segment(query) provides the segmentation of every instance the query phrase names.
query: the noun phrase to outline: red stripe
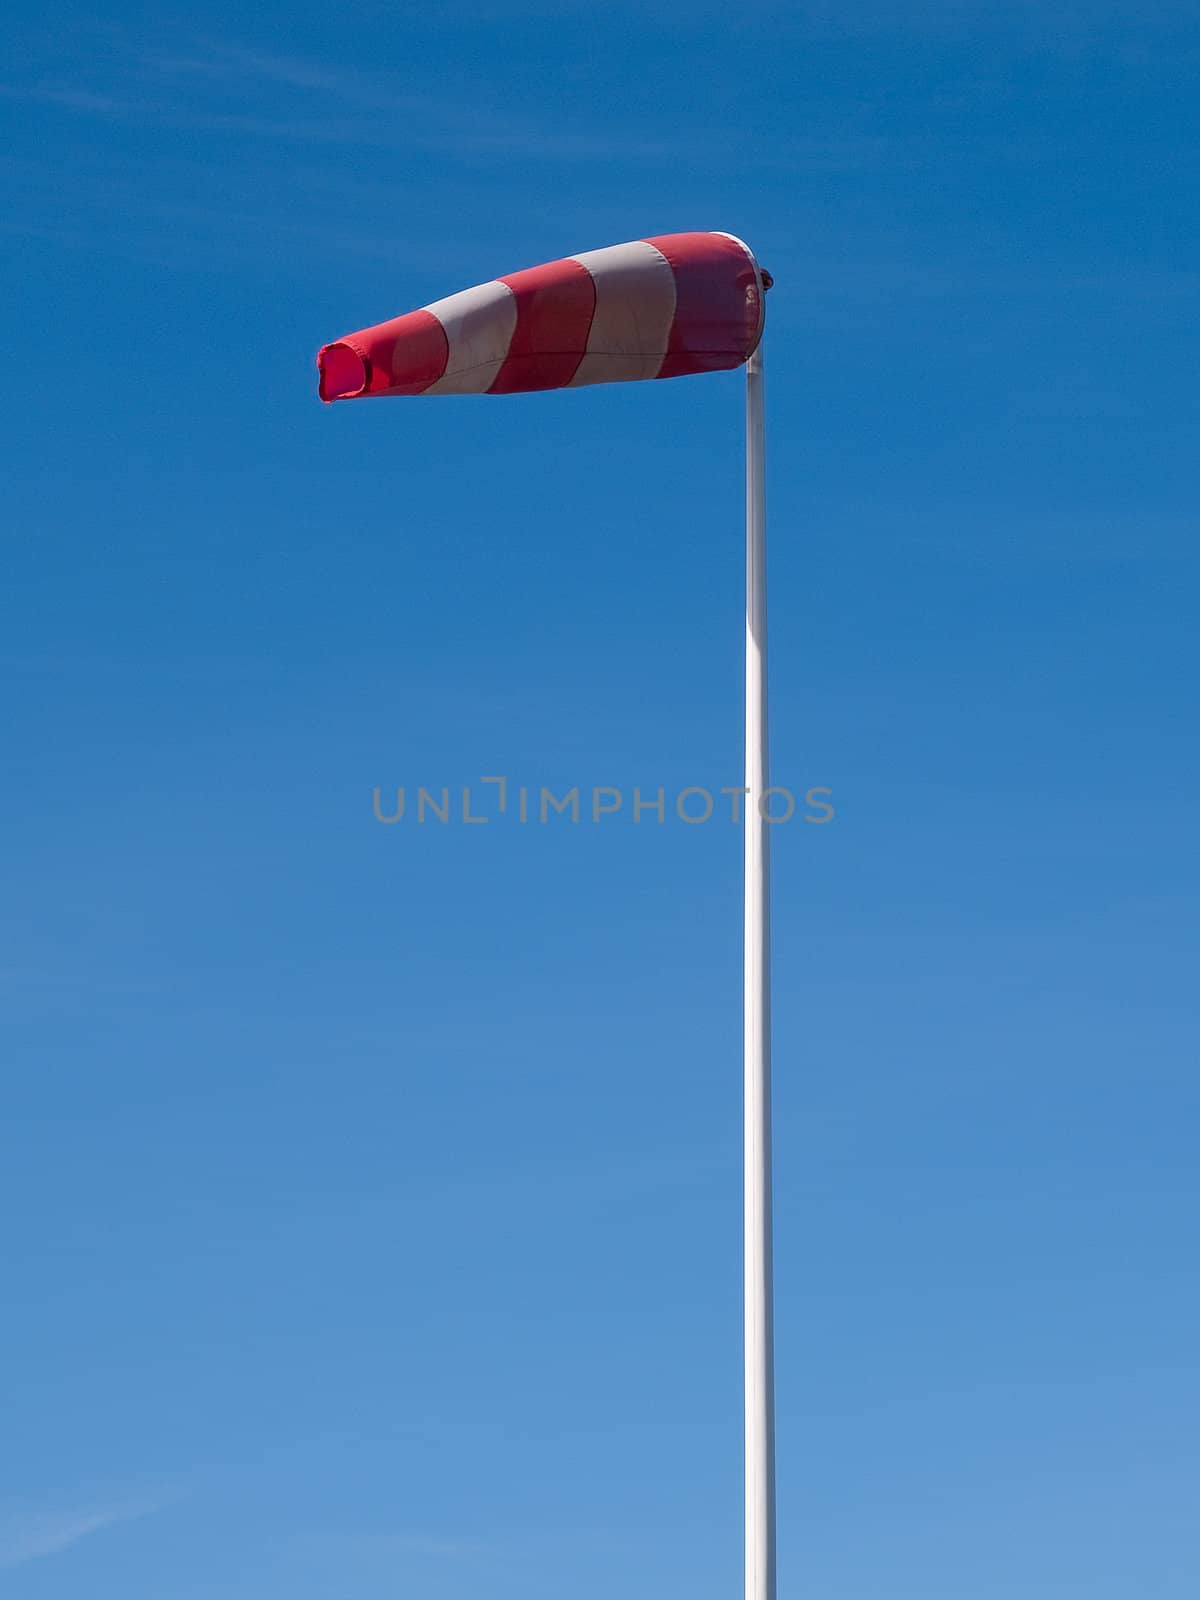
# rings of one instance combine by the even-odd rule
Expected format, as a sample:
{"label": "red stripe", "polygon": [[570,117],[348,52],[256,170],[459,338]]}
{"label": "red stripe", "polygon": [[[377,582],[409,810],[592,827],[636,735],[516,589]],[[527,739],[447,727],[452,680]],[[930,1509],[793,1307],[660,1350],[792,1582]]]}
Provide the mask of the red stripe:
{"label": "red stripe", "polygon": [[684,233],[654,237],[646,240],[664,255],[675,272],[677,303],[667,354],[658,376],[662,378],[736,367],[746,360],[757,344],[762,322],[761,289],[753,261],[744,247],[728,236],[712,233]]}
{"label": "red stripe", "polygon": [[502,277],[516,298],[517,320],[509,352],[488,393],[512,393],[561,387],[571,382],[586,350],[596,300],[594,281],[586,268],[574,260],[564,259]]}
{"label": "red stripe", "polygon": [[[448,341],[442,325],[432,313],[420,309],[345,337],[321,351],[318,360],[322,367],[322,398],[333,400],[358,396],[420,394],[444,374],[448,359]],[[362,368],[359,387],[351,387],[357,375],[354,366],[356,357]]]}
{"label": "red stripe", "polygon": [[361,338],[371,341],[372,348],[368,351],[372,366],[372,376],[368,394],[418,395],[444,375],[448,361],[449,349],[446,333],[435,315],[420,308],[369,330]]}

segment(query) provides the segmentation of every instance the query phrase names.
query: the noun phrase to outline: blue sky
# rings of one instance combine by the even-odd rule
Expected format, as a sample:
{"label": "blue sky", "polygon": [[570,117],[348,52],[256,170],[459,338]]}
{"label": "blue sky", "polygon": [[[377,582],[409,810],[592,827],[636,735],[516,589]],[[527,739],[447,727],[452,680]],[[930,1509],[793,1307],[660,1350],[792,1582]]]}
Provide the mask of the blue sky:
{"label": "blue sky", "polygon": [[726,785],[739,779],[742,574],[740,375],[548,395],[319,408],[312,355],[323,340],[507,270],[648,233],[713,226],[747,237],[775,276],[767,337],[774,763],[779,783],[833,789],[835,822],[775,831],[780,1591],[832,1600],[1190,1600],[1197,1590],[1195,803],[1196,21],[1182,5],[363,5],[19,8],[0,92],[8,350],[3,945],[5,1097],[0,1588],[15,1600],[644,1600],[727,1597],[740,1583],[740,846],[731,825],[379,826],[373,785]]}

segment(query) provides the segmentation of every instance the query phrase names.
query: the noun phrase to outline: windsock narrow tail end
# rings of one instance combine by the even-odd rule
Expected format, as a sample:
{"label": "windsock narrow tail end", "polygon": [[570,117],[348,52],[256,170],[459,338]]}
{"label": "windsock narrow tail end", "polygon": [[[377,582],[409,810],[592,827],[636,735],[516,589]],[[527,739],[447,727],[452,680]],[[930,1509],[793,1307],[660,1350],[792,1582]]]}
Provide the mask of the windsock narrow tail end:
{"label": "windsock narrow tail end", "polygon": [[336,342],[322,348],[316,358],[320,374],[319,392],[321,400],[330,403],[336,400],[358,396],[366,391],[370,376],[367,362],[346,343]]}

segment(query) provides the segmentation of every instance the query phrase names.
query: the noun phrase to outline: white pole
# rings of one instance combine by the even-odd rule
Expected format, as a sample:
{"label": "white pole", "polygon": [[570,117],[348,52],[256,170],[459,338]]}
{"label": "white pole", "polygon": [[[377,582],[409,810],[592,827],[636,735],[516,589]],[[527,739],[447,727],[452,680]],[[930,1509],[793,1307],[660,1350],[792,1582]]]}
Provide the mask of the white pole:
{"label": "white pole", "polygon": [[768,782],[766,635],[764,418],[762,345],[747,363],[747,607],[746,616],[744,890],[744,1287],[745,1391],[745,1600],[776,1600],[773,1321],[771,1178],[769,848],[763,798]]}

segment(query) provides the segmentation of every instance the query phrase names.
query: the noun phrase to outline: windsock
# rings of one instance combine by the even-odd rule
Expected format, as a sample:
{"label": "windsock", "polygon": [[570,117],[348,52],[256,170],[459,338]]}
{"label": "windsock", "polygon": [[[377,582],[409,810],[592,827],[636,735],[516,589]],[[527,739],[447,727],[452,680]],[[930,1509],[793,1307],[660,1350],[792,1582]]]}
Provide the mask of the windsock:
{"label": "windsock", "polygon": [[327,344],[317,354],[322,401],[386,395],[505,394],[613,382],[665,378],[733,368],[747,361],[762,336],[765,290],[772,282],[743,241],[719,231],[668,234],[587,252],[504,276]]}

